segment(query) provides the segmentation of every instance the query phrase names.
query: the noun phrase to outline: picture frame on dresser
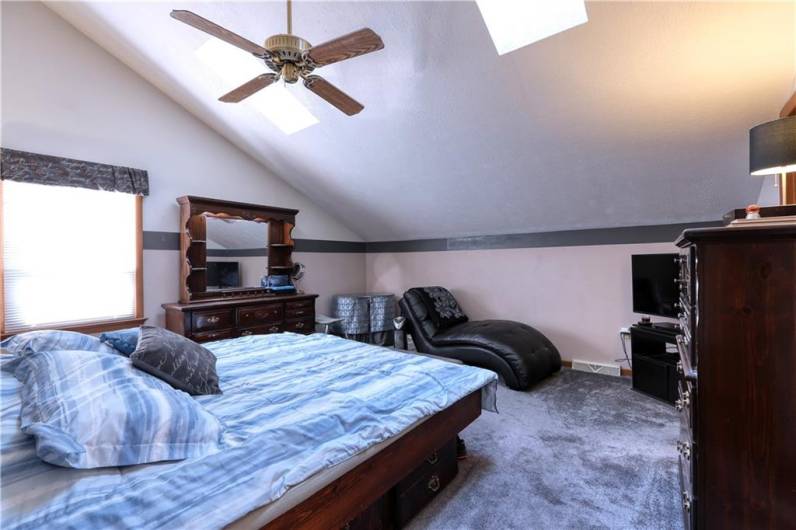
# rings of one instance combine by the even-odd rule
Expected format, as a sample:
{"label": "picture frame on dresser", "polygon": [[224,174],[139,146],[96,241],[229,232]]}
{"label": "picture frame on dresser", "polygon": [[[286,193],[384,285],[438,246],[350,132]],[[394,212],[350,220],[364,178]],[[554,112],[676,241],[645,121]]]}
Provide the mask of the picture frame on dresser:
{"label": "picture frame on dresser", "polygon": [[314,331],[316,294],[301,293],[289,294],[276,294],[261,285],[245,287],[240,286],[218,289],[208,289],[208,218],[216,218],[231,222],[243,220],[267,225],[267,240],[262,241],[262,255],[268,256],[262,272],[268,275],[289,274],[293,267],[292,254],[294,247],[292,232],[296,225],[298,210],[271,206],[193,196],[183,196],[176,199],[180,209],[180,239],[179,302],[162,304],[166,314],[166,328],[198,342],[204,342],[249,335],[285,332],[310,333]]}

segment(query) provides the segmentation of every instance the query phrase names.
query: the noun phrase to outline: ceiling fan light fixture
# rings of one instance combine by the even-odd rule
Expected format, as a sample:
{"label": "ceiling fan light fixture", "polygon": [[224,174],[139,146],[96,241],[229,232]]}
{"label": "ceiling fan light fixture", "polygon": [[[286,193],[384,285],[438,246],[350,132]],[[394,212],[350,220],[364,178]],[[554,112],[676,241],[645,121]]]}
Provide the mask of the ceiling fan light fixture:
{"label": "ceiling fan light fixture", "polygon": [[[284,133],[290,135],[320,122],[285,86],[284,81],[281,80],[243,100],[263,115]],[[215,38],[211,38],[196,50],[196,56],[223,81],[224,86],[233,87],[262,73],[263,69],[262,62],[253,56],[240,53],[238,49],[233,46]]]}
{"label": "ceiling fan light fixture", "polygon": [[247,101],[285,134],[290,135],[320,122],[286,86],[282,79],[248,98]]}
{"label": "ceiling fan light fixture", "polygon": [[263,62],[253,56],[242,53],[235,47],[218,39],[212,37],[195,50],[196,57],[222,80],[225,86],[236,86],[258,75],[263,73]]}
{"label": "ceiling fan light fixture", "polygon": [[586,23],[588,19],[584,0],[475,0],[499,55],[505,54],[581,24]]}

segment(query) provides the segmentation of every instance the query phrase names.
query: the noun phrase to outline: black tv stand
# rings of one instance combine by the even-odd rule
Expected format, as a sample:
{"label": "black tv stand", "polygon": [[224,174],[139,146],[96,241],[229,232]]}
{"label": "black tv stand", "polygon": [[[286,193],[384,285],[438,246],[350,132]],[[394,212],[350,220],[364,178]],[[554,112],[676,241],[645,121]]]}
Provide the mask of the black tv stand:
{"label": "black tv stand", "polygon": [[635,325],[640,327],[658,329],[664,331],[670,331],[674,333],[679,332],[679,325],[674,322],[653,322],[649,320],[641,320]]}
{"label": "black tv stand", "polygon": [[679,327],[675,323],[658,322],[660,323],[636,324],[630,327],[632,366],[632,379],[633,389],[667,402],[673,405],[677,397],[677,376],[676,367],[679,357],[676,351],[667,351],[667,344],[676,345],[676,338],[679,332]]}

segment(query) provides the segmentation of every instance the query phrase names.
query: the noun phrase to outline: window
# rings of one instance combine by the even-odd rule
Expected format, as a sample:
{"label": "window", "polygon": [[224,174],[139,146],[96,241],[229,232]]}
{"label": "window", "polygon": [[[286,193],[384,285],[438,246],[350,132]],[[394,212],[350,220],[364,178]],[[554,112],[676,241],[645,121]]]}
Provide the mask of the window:
{"label": "window", "polygon": [[6,335],[37,328],[59,328],[92,332],[134,325],[133,321],[142,317],[141,197],[134,194],[28,183],[5,180],[2,184],[2,309],[2,334]]}

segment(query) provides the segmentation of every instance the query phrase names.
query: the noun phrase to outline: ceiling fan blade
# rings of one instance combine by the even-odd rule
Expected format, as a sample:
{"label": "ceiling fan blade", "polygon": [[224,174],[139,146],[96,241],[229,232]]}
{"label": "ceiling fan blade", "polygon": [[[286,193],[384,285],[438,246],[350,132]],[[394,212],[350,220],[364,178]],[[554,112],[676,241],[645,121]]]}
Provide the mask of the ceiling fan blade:
{"label": "ceiling fan blade", "polygon": [[304,80],[304,85],[310,90],[349,116],[355,115],[365,108],[365,107],[321,77],[316,75],[309,75]]}
{"label": "ceiling fan blade", "polygon": [[190,11],[184,10],[172,10],[170,16],[175,19],[220,39],[226,42],[251,53],[259,57],[266,58],[271,56],[270,52],[266,49]]}
{"label": "ceiling fan blade", "polygon": [[372,30],[368,28],[364,28],[359,30],[316,46],[312,47],[307,53],[308,58],[317,66],[323,66],[379,50],[384,48],[383,40]]}
{"label": "ceiling fan blade", "polygon": [[278,75],[271,73],[266,73],[258,76],[231,91],[219,98],[219,101],[230,103],[237,103],[270,85],[278,79]]}

